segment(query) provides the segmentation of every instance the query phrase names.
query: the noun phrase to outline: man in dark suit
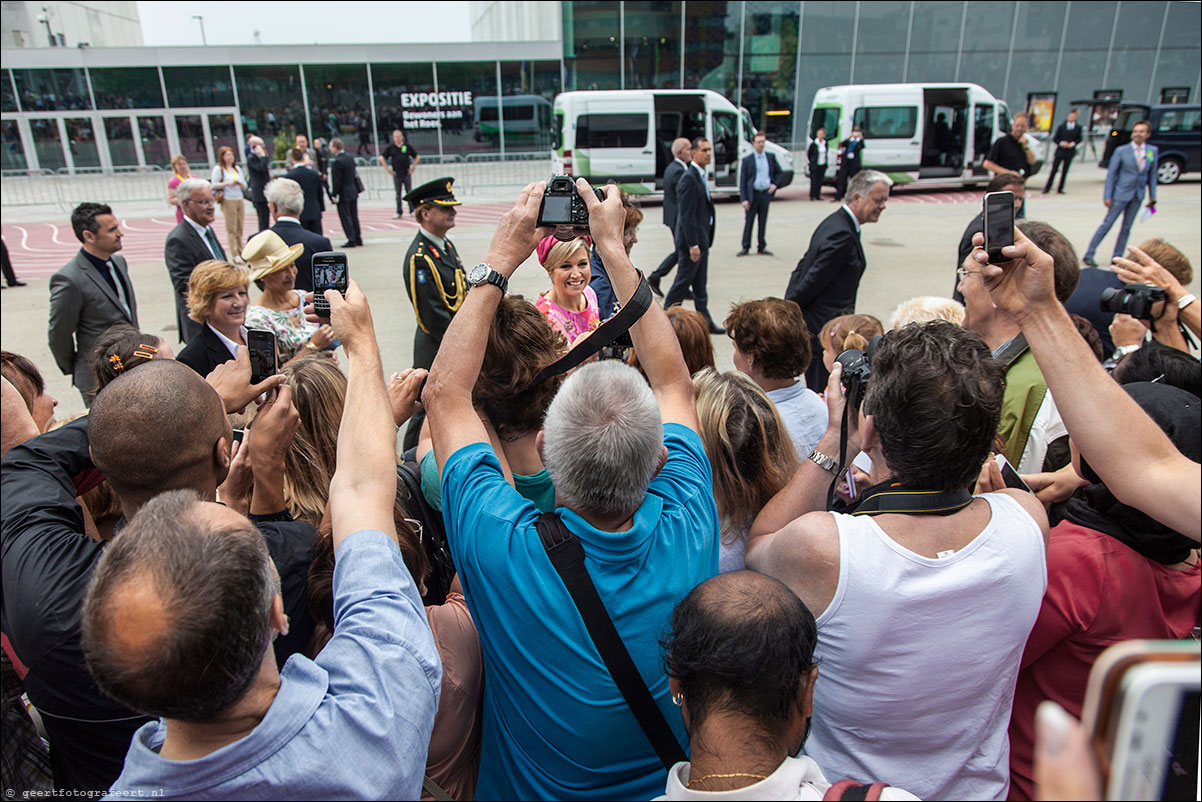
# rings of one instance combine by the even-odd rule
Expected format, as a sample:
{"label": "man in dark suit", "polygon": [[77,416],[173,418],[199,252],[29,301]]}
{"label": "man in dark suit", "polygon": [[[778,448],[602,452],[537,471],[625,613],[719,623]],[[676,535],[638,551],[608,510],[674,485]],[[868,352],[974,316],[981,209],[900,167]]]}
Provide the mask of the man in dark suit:
{"label": "man in dark suit", "polygon": [[[886,206],[892,180],[876,170],[864,170],[853,177],[848,186],[849,201],[824,220],[813,233],[808,249],[791,275],[784,297],[798,304],[802,311],[812,342],[818,342],[818,334],[827,321],[854,310],[858,288],[866,263],[860,236],[862,224],[875,223]],[[829,374],[821,359],[813,359],[806,374],[807,387],[820,392],[825,386]]]}
{"label": "man in dark suit", "polygon": [[112,326],[121,323],[138,326],[136,298],[125,261],[116,254],[122,247],[119,223],[109,206],[95,203],[82,203],[71,214],[72,229],[82,244],[81,250],[70,262],[51,277],[48,340],[57,365],[64,375],[71,375],[73,384],[80,392],[85,404],[89,407],[96,391],[95,380],[91,365],[91,354],[94,342]]}
{"label": "man in dark suit", "polygon": [[820,127],[816,132],[807,152],[809,165],[810,185],[809,200],[820,200],[823,182],[829,161],[829,146],[826,140],[826,130]]}
{"label": "man in dark suit", "polygon": [[295,263],[298,272],[293,287],[307,291],[313,291],[312,260],[313,254],[333,250],[332,243],[328,238],[305,229],[299,220],[307,203],[302,187],[295,181],[287,178],[277,178],[268,185],[266,195],[271,212],[276,222],[272,229],[289,245],[302,244],[305,250]]}
{"label": "man in dark suit", "polygon": [[264,141],[259,136],[252,136],[248,141],[247,169],[248,175],[248,195],[256,211],[260,232],[267,229],[270,225],[270,213],[264,192],[267,184],[271,180],[270,169],[270,158],[267,154]]}
{"label": "man in dark suit", "polygon": [[[677,217],[677,186],[680,176],[684,173],[692,159],[692,143],[686,138],[681,137],[673,141],[672,146],[673,161],[666,167],[663,179],[663,222],[673,234],[674,242]],[[648,277],[648,284],[657,296],[663,297],[660,285],[661,280],[677,265],[677,252],[675,248]]]}
{"label": "man in dark suit", "polygon": [[842,157],[837,176],[835,203],[843,200],[847,189],[848,183],[861,169],[862,156],[865,145],[862,131],[860,126],[854,126],[849,138],[840,143],[839,152]]}
{"label": "man in dark suit", "polygon": [[305,163],[305,152],[297,148],[292,150],[291,155],[295,164],[284,176],[299,184],[304,194],[304,207],[299,221],[304,228],[318,235],[322,234],[321,216],[324,209],[324,186],[320,176],[315,168]]}
{"label": "man in dark suit", "polygon": [[334,137],[330,143],[330,151],[332,155],[332,165],[330,173],[331,183],[331,193],[336,203],[340,220],[347,239],[341,248],[363,246],[357,208],[357,200],[359,193],[357,178],[357,171],[354,158],[345,152],[342,140]]}
{"label": "man in dark suit", "polygon": [[665,309],[682,302],[688,289],[692,290],[695,310],[705,316],[711,333],[722,334],[726,331],[714,322],[708,310],[707,281],[708,251],[712,243],[714,231],[714,208],[707,184],[705,169],[712,155],[712,144],[702,137],[692,142],[692,165],[681,174],[676,186],[677,220],[674,234],[677,251],[678,266],[676,279],[664,299]]}
{"label": "man in dark suit", "polygon": [[758,218],[757,252],[762,255],[771,255],[766,246],[765,231],[769,205],[777,188],[777,182],[781,172],[778,162],[773,154],[765,152],[766,134],[758,131],[753,138],[753,152],[742,160],[739,175],[740,200],[745,211],[745,224],[742,237],[742,250],[736,255],[745,257],[749,252],[753,225]]}
{"label": "man in dark suit", "polygon": [[1057,129],[1054,135],[1054,141],[1058,143],[1053,162],[1046,185],[1042,192],[1047,195],[1051,190],[1054,179],[1058,169],[1062,169],[1058,193],[1063,194],[1068,171],[1076,152],[1076,148],[1082,140],[1083,135],[1081,127],[1078,123],[1079,111],[1075,108],[1069,112],[1066,119]]}
{"label": "man in dark suit", "polygon": [[202,262],[214,259],[226,261],[227,257],[211,225],[215,215],[215,205],[209,181],[190,177],[175,188],[185,218],[168,234],[165,245],[165,260],[176,295],[177,324],[181,342],[188,342],[200,331],[201,325],[189,319],[187,305],[188,283],[193,269]]}

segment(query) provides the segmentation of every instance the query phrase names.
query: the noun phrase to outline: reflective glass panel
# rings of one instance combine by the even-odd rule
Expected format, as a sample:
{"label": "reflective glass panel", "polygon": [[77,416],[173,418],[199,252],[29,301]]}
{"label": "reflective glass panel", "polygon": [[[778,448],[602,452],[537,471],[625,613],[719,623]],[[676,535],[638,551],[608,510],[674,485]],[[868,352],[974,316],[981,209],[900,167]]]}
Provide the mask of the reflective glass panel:
{"label": "reflective glass panel", "polygon": [[202,175],[206,174],[209,163],[209,158],[204,136],[202,121],[200,115],[176,115],[175,119],[178,138],[182,155],[186,158],[194,173],[198,172]]}
{"label": "reflective glass panel", "polygon": [[799,6],[757,1],[745,3],[742,91],[741,103],[750,113],[753,124],[773,141],[788,142],[792,139],[794,92],[798,40]]}
{"label": "reflective glass panel", "polygon": [[684,88],[699,88],[713,90],[733,100],[736,96],[738,77],[737,73],[741,22],[741,5],[723,0],[687,0],[685,33],[685,73]]}
{"label": "reflective glass panel", "polygon": [[664,88],[671,89],[680,88],[681,3],[661,0],[639,1],[628,0],[624,3],[625,59],[625,88],[630,89]]}
{"label": "reflective glass panel", "polygon": [[254,121],[255,132],[264,140],[268,154],[280,162],[285,159],[287,150],[294,145],[296,133],[308,133],[308,126],[304,116],[303,98],[298,67],[294,65],[258,65],[254,66],[235,66],[234,70],[240,108],[245,118]]}
{"label": "reflective glass panel", "polygon": [[238,144],[234,116],[230,114],[211,114],[209,117],[210,135],[212,142],[212,152],[215,158],[219,149],[227,146],[233,149],[236,157],[236,161],[241,162],[242,158]]}
{"label": "reflective glass panel", "polygon": [[19,69],[13,71],[23,111],[85,110],[92,108],[83,69],[73,69]]}
{"label": "reflective glass panel", "polygon": [[600,0],[577,0],[562,3],[563,42],[566,73],[566,88],[583,90],[620,89],[620,70],[619,17],[614,3]]}
{"label": "reflective glass panel", "polygon": [[99,152],[91,119],[87,118],[69,118],[64,121],[67,130],[68,142],[75,168],[94,168],[100,166]]}
{"label": "reflective glass panel", "polygon": [[105,132],[108,145],[111,164],[115,167],[134,166],[138,165],[138,159],[133,135],[133,131],[129,117],[105,117],[104,122]]}
{"label": "reflective glass panel", "polygon": [[2,97],[2,105],[0,105],[0,109],[5,112],[12,112],[17,111],[16,97],[11,78],[11,71],[5,68],[0,74],[0,97]]}
{"label": "reflective glass panel", "polygon": [[94,98],[99,109],[164,108],[164,101],[157,69],[152,67],[140,67],[138,68],[102,68],[89,70]]}
{"label": "reflective glass panel", "polygon": [[[554,127],[552,123],[552,100],[559,89],[559,62],[510,61],[501,63],[501,83],[502,87],[505,143],[508,151],[546,150],[552,147]],[[483,129],[497,117],[498,110],[493,106],[482,106],[479,111],[478,126]]]}
{"label": "reflective glass panel", "polygon": [[[344,147],[354,153],[358,146],[357,134],[360,129],[357,121],[370,118],[370,101],[366,63],[338,65],[321,64],[304,66],[310,115],[312,137],[321,137],[328,143],[330,139],[337,137],[342,139]],[[374,155],[374,145],[369,138],[367,151],[364,155]]]}
{"label": "reflective glass panel", "polygon": [[[162,67],[163,77],[169,105],[176,108],[190,107],[234,106],[234,94],[230,76],[230,69],[226,66],[185,66],[183,67]],[[243,98],[244,107],[247,101]]]}
{"label": "reflective glass panel", "polygon": [[[382,150],[392,141],[392,130],[402,130],[405,134],[405,142],[421,155],[428,157],[439,156],[438,122],[429,103],[429,97],[434,92],[433,69],[430,63],[374,63],[370,65],[375,100],[375,106],[379,145]],[[357,150],[362,155],[371,152],[370,120],[365,116],[361,121],[358,142],[353,150],[348,143],[348,151]]]}
{"label": "reflective glass panel", "polygon": [[4,120],[0,125],[0,142],[2,142],[2,150],[0,150],[0,169],[7,170],[26,170],[27,164],[19,132],[19,128],[16,120]]}
{"label": "reflective glass panel", "polygon": [[441,62],[437,63],[438,95],[437,99],[428,99],[422,110],[425,115],[435,114],[435,119],[441,118],[442,132],[442,146],[444,155],[455,153],[482,153],[499,151],[499,138],[488,136],[487,129],[479,118],[480,111],[490,103],[495,109],[497,99],[496,62]]}
{"label": "reflective glass panel", "polygon": [[49,170],[57,170],[66,166],[57,119],[30,119],[29,124],[34,145],[40,167]]}
{"label": "reflective glass panel", "polygon": [[[138,121],[139,135],[141,139],[144,159],[147,165],[158,165],[170,170],[171,155],[165,120],[162,116],[139,116]],[[189,163],[204,164],[203,156],[189,156]],[[198,121],[200,118],[192,118]]]}

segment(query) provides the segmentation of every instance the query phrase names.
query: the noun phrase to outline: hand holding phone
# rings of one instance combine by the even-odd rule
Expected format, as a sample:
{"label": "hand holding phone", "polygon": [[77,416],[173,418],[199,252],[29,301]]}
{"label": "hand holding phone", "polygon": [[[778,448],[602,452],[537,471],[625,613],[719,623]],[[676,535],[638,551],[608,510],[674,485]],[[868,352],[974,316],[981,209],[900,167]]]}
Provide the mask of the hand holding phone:
{"label": "hand holding phone", "polygon": [[997,454],[994,458],[1001,472],[1001,475],[1006,487],[1016,489],[1023,490],[1027,492],[1033,492],[1030,488],[1008,461],[1004,454]]}
{"label": "hand holding phone", "polygon": [[326,290],[337,289],[345,299],[349,278],[349,274],[347,258],[345,252],[320,252],[313,255],[312,262],[314,293],[314,311],[320,317],[328,318],[330,314],[330,307],[324,296]]}
{"label": "hand holding phone", "polygon": [[1002,255],[1001,248],[1014,244],[1015,210],[1015,197],[1013,191],[987,192],[983,202],[983,219],[986,251],[992,264],[1000,264],[1009,260]]}
{"label": "hand holding phone", "polygon": [[246,334],[247,344],[251,365],[251,384],[258,384],[278,372],[279,368],[276,338],[273,332],[259,329],[248,329]]}

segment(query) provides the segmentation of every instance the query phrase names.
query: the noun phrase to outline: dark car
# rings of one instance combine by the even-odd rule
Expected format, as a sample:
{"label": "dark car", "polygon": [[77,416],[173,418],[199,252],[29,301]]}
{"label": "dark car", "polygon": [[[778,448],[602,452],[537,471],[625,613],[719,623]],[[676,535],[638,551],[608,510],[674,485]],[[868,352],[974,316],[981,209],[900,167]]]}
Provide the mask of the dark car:
{"label": "dark car", "polygon": [[1130,141],[1130,133],[1136,122],[1147,119],[1152,129],[1148,142],[1159,149],[1158,180],[1161,184],[1173,184],[1184,173],[1202,171],[1202,106],[1195,104],[1171,104],[1151,106],[1136,104],[1123,104],[1106,144],[1100,166],[1107,167],[1112,154],[1116,148]]}

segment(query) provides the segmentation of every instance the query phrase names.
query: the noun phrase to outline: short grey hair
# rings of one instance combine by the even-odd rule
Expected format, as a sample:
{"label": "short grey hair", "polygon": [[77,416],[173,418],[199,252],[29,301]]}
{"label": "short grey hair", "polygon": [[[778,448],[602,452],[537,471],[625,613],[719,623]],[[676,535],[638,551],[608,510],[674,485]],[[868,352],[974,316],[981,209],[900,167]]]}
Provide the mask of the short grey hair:
{"label": "short grey hair", "polygon": [[294,180],[286,178],[276,178],[267,184],[264,193],[268,203],[274,203],[281,215],[299,217],[304,208],[304,195],[299,183]]}
{"label": "short grey hair", "polygon": [[[239,524],[215,523],[200,514],[206,505],[194,491],[178,490],[161,494],[143,506],[102,555],[93,574],[83,606],[81,642],[88,667],[98,686],[114,699],[143,714],[196,722],[208,721],[235,705],[250,689],[271,642],[271,608],[281,584],[263,536],[248,519]],[[132,587],[151,587],[160,601],[166,634],[153,638],[129,638],[121,597]]]}
{"label": "short grey hair", "polygon": [[863,169],[850,179],[845,195],[849,198],[855,195],[866,197],[877,183],[885,184],[887,188],[893,186],[894,182],[889,176],[877,170]]}
{"label": "short grey hair", "polygon": [[206,179],[193,177],[182,180],[176,187],[176,195],[178,202],[182,203],[191,199],[192,195],[202,188],[211,188],[210,182]]}
{"label": "short grey hair", "polygon": [[568,507],[579,512],[606,516],[633,512],[641,504],[658,465],[663,443],[663,425],[659,409],[651,389],[638,371],[620,362],[608,360],[581,367],[566,380],[548,408],[544,422],[543,456],[557,493]]}

